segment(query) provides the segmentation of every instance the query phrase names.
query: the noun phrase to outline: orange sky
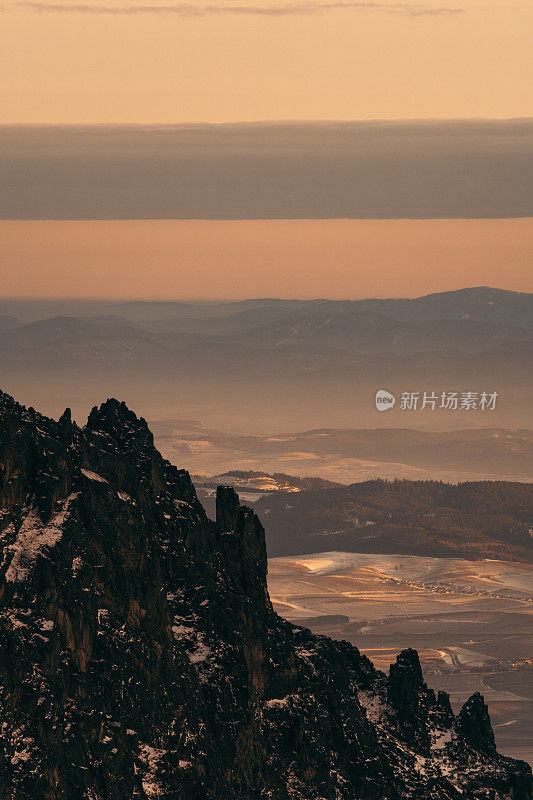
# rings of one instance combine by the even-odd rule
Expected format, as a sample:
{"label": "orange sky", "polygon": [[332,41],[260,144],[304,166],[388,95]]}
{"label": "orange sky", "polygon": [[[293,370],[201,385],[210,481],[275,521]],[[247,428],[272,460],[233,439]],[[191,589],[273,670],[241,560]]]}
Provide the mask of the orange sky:
{"label": "orange sky", "polygon": [[411,296],[478,285],[485,285],[521,291],[533,291],[533,219],[504,220],[382,221],[136,221],[48,222],[0,221],[0,262],[2,266],[2,295],[6,297],[37,297],[200,299],[262,297],[343,298]]}
{"label": "orange sky", "polygon": [[201,13],[185,16],[182,5],[160,0],[44,0],[40,2],[4,1],[0,9],[2,33],[0,52],[0,122],[40,123],[115,122],[148,123],[290,119],[350,119],[488,117],[533,116],[531,37],[533,10],[531,0],[488,2],[478,0],[386,0],[327,8],[328,0],[230,0],[213,3],[189,0],[185,4]]}

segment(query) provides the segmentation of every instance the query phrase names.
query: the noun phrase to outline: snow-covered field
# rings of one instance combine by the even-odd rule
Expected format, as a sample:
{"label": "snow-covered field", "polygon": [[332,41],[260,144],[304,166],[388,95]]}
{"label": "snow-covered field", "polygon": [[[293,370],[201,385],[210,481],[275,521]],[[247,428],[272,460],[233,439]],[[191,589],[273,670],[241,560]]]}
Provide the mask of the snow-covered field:
{"label": "snow-covered field", "polygon": [[351,641],[370,657],[379,668],[386,670],[398,651],[409,646],[418,648],[429,685],[449,691],[456,708],[478,689],[484,694],[492,712],[496,736],[502,751],[533,761],[533,566],[500,561],[472,561],[411,556],[327,552],[269,559],[269,588],[276,611],[288,619],[311,628],[316,632]]}

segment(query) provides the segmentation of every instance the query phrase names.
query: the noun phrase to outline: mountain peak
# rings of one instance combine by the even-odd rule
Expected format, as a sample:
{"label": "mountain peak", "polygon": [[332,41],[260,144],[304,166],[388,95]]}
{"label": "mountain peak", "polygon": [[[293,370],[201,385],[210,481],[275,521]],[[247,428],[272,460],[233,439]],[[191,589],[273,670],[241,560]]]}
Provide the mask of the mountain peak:
{"label": "mountain peak", "polygon": [[135,413],[129,409],[126,403],[113,398],[110,398],[99,406],[94,406],[89,415],[87,422],[87,427],[92,430],[104,430],[107,426],[116,429],[128,427],[130,428],[148,430],[148,425],[143,417],[137,417]]}
{"label": "mountain peak", "polygon": [[110,398],[99,406],[93,407],[88,418],[86,428],[87,432],[103,434],[114,440],[119,448],[126,447],[132,449],[149,451],[153,446],[153,436],[145,419],[137,416],[134,412],[129,409],[125,402],[118,401],[114,398]]}

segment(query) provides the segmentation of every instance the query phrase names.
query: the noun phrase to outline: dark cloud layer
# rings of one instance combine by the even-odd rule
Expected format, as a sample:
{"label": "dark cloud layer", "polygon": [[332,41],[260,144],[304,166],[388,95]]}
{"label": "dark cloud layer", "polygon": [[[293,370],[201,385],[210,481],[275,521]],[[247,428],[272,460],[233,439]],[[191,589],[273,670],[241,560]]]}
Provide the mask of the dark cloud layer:
{"label": "dark cloud layer", "polygon": [[512,121],[292,123],[156,126],[0,126],[0,219],[146,219],[373,218],[488,218],[533,216],[533,120]]}
{"label": "dark cloud layer", "polygon": [[310,0],[253,6],[249,5],[190,4],[184,3],[161,5],[131,5],[125,6],[82,3],[51,3],[28,0],[22,0],[17,3],[17,7],[40,12],[72,13],[111,15],[172,14],[185,17],[201,17],[213,15],[252,15],[277,17],[313,14],[344,10],[404,14],[411,16],[421,16],[462,13],[462,9],[401,2],[350,2],[349,0],[336,2],[314,2]]}

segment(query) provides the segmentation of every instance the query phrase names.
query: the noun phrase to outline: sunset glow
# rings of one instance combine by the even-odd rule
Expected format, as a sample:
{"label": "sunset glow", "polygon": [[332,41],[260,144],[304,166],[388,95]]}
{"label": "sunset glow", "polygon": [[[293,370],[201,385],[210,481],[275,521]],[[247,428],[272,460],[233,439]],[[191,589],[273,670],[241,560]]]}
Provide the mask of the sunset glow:
{"label": "sunset glow", "polygon": [[533,244],[533,220],[361,221],[170,221],[0,222],[0,258],[3,264],[4,296],[199,299],[260,297],[265,296],[315,298],[408,297],[465,286],[488,285],[520,291],[532,291],[531,255]]}

